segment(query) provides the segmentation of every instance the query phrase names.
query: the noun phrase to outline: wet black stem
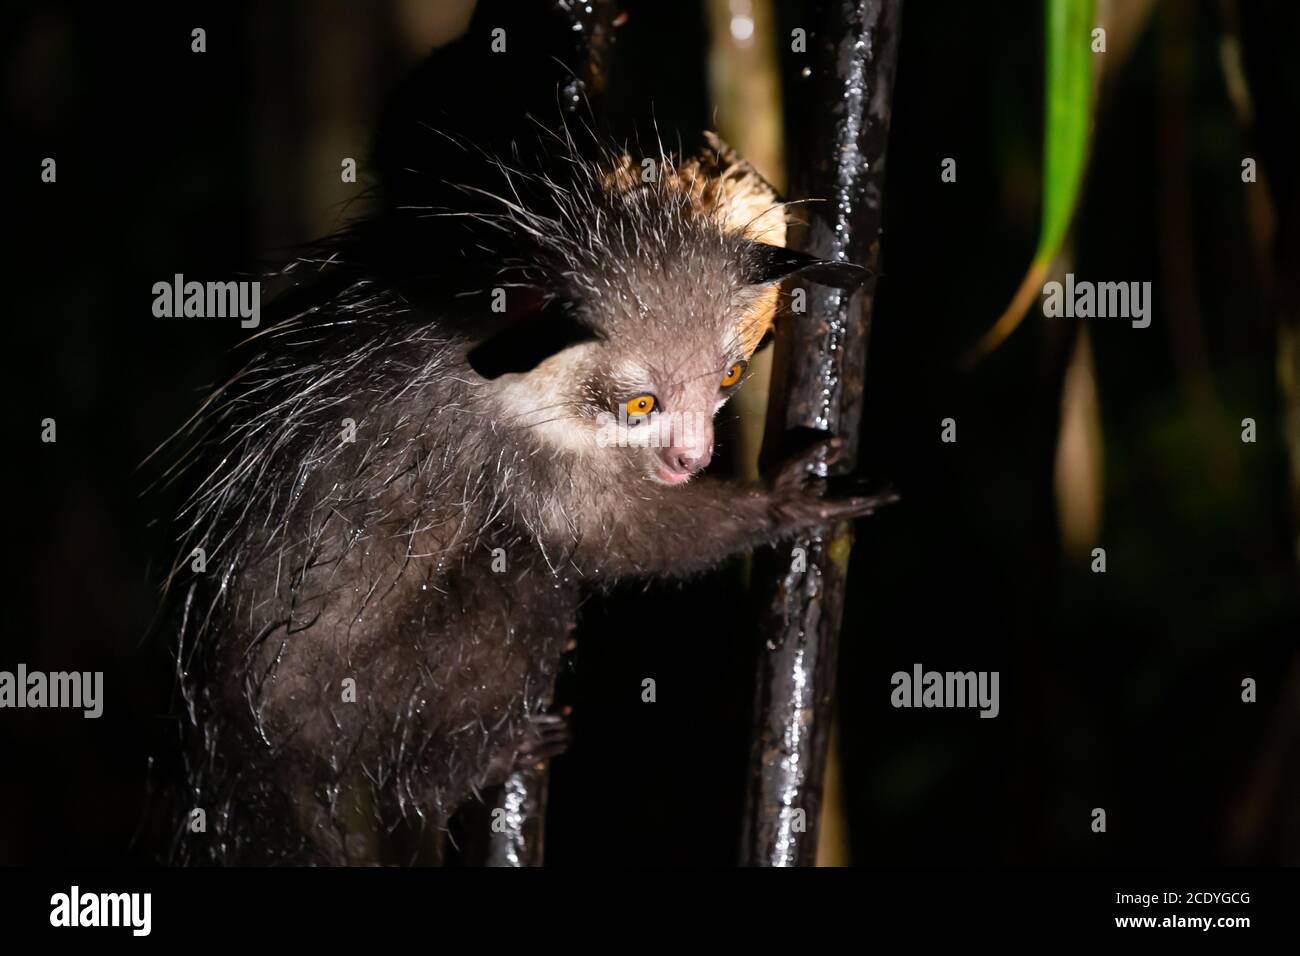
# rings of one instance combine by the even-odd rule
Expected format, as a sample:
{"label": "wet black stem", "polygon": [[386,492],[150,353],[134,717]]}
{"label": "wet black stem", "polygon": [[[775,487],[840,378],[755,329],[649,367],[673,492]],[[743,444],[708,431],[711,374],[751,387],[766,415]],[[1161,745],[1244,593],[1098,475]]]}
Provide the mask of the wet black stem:
{"label": "wet black stem", "polygon": [[[741,863],[766,866],[811,865],[816,859],[821,790],[833,704],[836,665],[852,525],[842,524],[823,528],[755,564],[755,606],[759,608],[762,645],[755,692],[756,719],[741,848]],[[884,167],[902,0],[812,0],[787,16],[781,31],[790,199],[825,200],[796,207],[807,224],[793,234],[791,244],[824,258],[852,261],[877,271]],[[847,449],[834,471],[852,471],[856,465],[867,343],[875,291],[874,279],[854,295],[819,286],[806,286],[808,314],[779,325],[763,458],[765,465],[784,458],[794,438],[810,429],[842,436]],[[806,46],[801,51],[795,30],[805,30]]]}
{"label": "wet black stem", "polygon": [[[494,789],[486,817],[488,829],[484,841],[484,862],[491,866],[540,866],[543,862],[546,796],[550,770],[532,768],[514,771],[503,786]],[[594,114],[598,110],[620,5],[614,0],[551,0],[552,14],[567,24],[564,36],[572,42],[572,49],[556,50],[556,55],[574,70],[574,75],[559,94],[562,109],[583,119],[589,107]]]}

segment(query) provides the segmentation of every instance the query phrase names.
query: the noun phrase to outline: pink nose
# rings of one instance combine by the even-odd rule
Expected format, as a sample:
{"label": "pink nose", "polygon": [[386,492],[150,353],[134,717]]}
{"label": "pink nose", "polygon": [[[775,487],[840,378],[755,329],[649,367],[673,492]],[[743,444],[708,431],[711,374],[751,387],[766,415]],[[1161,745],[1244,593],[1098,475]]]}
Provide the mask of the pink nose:
{"label": "pink nose", "polygon": [[707,415],[684,415],[676,419],[671,419],[667,436],[671,439],[658,449],[661,460],[669,471],[682,476],[691,475],[704,469],[711,462],[713,443],[713,432],[712,421]]}
{"label": "pink nose", "polygon": [[700,471],[707,467],[711,460],[711,446],[705,446],[690,449],[676,448],[664,449],[662,453],[663,459],[669,468],[677,472],[685,474],[692,474]]}

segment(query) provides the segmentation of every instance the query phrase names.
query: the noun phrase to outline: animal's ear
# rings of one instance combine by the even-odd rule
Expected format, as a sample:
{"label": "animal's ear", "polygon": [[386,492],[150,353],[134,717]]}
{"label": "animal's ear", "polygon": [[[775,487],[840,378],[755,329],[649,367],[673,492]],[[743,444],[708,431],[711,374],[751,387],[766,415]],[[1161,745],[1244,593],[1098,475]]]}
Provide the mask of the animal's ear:
{"label": "animal's ear", "polygon": [[597,339],[597,334],[592,329],[578,321],[568,310],[557,303],[543,304],[540,299],[525,293],[515,297],[520,306],[507,312],[504,324],[467,353],[467,361],[475,372],[489,380],[508,374],[530,372],[548,358],[572,346]]}
{"label": "animal's ear", "polygon": [[866,282],[872,274],[869,269],[849,262],[820,259],[802,252],[768,244],[750,241],[749,246],[749,269],[750,281],[757,285],[774,283],[797,274],[819,284],[854,291]]}
{"label": "animal's ear", "polygon": [[764,203],[770,205],[779,205],[779,198],[776,189],[758,171],[754,166],[714,132],[706,130],[704,134],[708,147],[699,158],[709,174],[719,179],[728,180],[742,186],[741,192],[751,194]]}

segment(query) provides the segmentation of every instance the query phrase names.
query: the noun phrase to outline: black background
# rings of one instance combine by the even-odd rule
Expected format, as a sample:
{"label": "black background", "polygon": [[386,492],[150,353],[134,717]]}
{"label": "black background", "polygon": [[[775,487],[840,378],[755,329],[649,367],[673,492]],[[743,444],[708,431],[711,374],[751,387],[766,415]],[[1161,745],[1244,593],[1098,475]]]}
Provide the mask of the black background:
{"label": "black background", "polygon": [[[886,192],[884,267],[870,347],[862,446],[864,472],[894,482],[905,501],[860,525],[841,649],[839,737],[851,858],[862,863],[1275,863],[1300,859],[1295,704],[1300,602],[1270,321],[1245,220],[1239,157],[1247,154],[1218,75],[1215,5],[1190,3],[1187,151],[1177,154],[1194,214],[1171,254],[1187,256],[1221,416],[1197,417],[1172,352],[1159,192],[1171,173],[1159,141],[1161,55],[1153,29],[1140,42],[1101,121],[1075,249],[1077,275],[1154,282],[1156,315],[1149,330],[1097,322],[1091,331],[1105,451],[1104,576],[1062,557],[1052,493],[1064,332],[1032,317],[1002,350],[969,374],[957,360],[1005,305],[1035,247],[1041,119],[1041,4],[1020,2],[994,18],[983,5],[947,0],[905,9]],[[6,358],[9,582],[0,668],[104,670],[107,706],[99,721],[62,711],[0,713],[0,863],[101,864],[154,858],[150,840],[149,761],[169,762],[172,687],[164,631],[150,630],[175,492],[151,492],[138,464],[184,420],[233,361],[239,326],[153,319],[151,285],[177,272],[209,279],[257,270],[346,210],[310,207],[303,157],[330,96],[311,84],[342,54],[364,82],[346,88],[363,119],[415,63],[390,5],[223,3],[170,12],[39,4],[7,25],[8,215]],[[734,861],[748,732],[753,633],[735,568],[689,586],[629,586],[587,605],[564,695],[575,708],[575,746],[554,764],[547,849],[552,864],[725,864]],[[610,98],[615,119],[639,118],[653,105],[660,127],[693,135],[708,124],[702,14],[694,4],[629,3]],[[932,669],[1001,671],[1001,715],[891,709],[889,676],[918,662]],[[958,183],[939,183],[939,161],[958,157]],[[58,158],[58,184],[39,182],[42,157]],[[940,419],[958,419],[958,443],[939,443]],[[190,28],[207,28],[208,53],[190,53]],[[42,418],[58,419],[58,444],[38,441]],[[1238,442],[1239,420],[1258,422],[1258,444]],[[1107,808],[1108,833],[1090,832],[1091,808]],[[1259,703],[1240,702],[1243,677],[1259,681]],[[642,678],[657,679],[658,703],[640,703]],[[366,156],[363,124],[344,155]]]}

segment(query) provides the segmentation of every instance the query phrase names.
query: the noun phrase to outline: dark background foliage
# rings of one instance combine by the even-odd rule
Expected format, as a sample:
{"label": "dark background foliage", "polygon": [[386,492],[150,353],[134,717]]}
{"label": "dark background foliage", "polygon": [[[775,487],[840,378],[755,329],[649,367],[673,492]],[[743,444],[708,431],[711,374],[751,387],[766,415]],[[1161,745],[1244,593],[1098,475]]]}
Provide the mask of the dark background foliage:
{"label": "dark background foliage", "polygon": [[[1034,248],[1041,118],[1041,7],[934,0],[905,9],[889,159],[883,271],[869,353],[862,468],[902,489],[903,503],[860,525],[841,650],[839,742],[851,859],[865,863],[1295,862],[1300,856],[1295,712],[1300,601],[1275,367],[1275,334],[1261,290],[1238,165],[1247,152],[1218,72],[1215,4],[1183,3],[1189,111],[1168,117],[1158,28],[1146,31],[1104,107],[1074,250],[1079,276],[1154,282],[1156,315],[1149,330],[1100,321],[1090,328],[1104,443],[1104,576],[1062,556],[1052,484],[1069,324],[1033,319],[973,373],[957,360],[1004,306]],[[177,272],[200,279],[252,273],[344,220],[349,189],[338,183],[338,156],[367,156],[368,132],[388,90],[420,62],[409,33],[412,4],[227,3],[134,15],[117,8],[34,5],[11,21],[5,104],[9,115],[8,373],[10,580],[1,668],[104,670],[107,707],[98,721],[67,712],[0,712],[0,863],[103,863],[152,857],[150,779],[165,779],[174,724],[165,629],[151,629],[175,491],[152,491],[138,466],[236,361],[237,324],[153,319],[151,285]],[[755,650],[746,594],[732,567],[691,585],[628,586],[588,603],[561,696],[575,708],[575,746],[553,766],[547,854],[554,863],[730,863],[735,857]],[[691,139],[708,124],[704,15],[696,5],[629,2],[611,76],[610,113],[625,129],[654,110],[660,129]],[[1001,671],[1001,715],[892,709],[889,676],[918,662],[929,668]],[[1209,364],[1197,380],[1179,363],[1176,327],[1193,304]],[[1211,416],[1192,397],[1207,373],[1214,388]],[[57,186],[38,182],[42,157],[58,158]],[[1169,262],[1189,264],[1190,285],[1171,288]],[[941,158],[958,158],[958,183],[939,183]],[[39,443],[39,421],[58,419],[58,444]],[[1259,704],[1240,702],[1241,678],[1259,680]],[[1107,808],[1109,833],[1089,832],[1091,808]],[[957,418],[959,442],[939,443],[939,421]],[[190,28],[207,28],[208,53],[190,53]],[[1242,417],[1258,422],[1257,444],[1237,440]],[[642,678],[657,679],[658,703],[640,703]]]}

